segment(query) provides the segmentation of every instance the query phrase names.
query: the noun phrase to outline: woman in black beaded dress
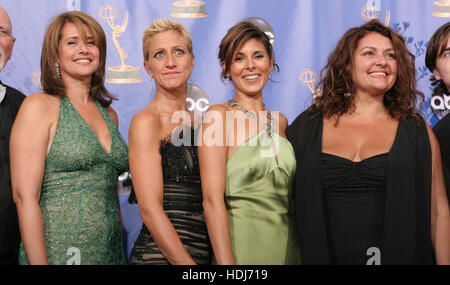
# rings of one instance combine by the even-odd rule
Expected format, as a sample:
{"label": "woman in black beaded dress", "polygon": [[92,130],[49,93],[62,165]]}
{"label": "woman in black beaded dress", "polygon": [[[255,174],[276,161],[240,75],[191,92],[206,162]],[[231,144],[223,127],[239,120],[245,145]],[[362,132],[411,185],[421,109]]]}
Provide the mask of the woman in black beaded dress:
{"label": "woman in black beaded dress", "polygon": [[182,24],[168,19],[160,19],[153,22],[144,33],[143,42],[144,66],[151,79],[155,79],[156,93],[152,101],[141,111],[133,117],[129,132],[129,158],[135,197],[140,207],[141,215],[144,223],[140,234],[134,245],[129,261],[130,264],[210,264],[209,241],[203,217],[202,198],[197,152],[193,125],[194,115],[186,109],[186,86],[194,65],[194,58],[192,50],[192,43],[189,33]]}

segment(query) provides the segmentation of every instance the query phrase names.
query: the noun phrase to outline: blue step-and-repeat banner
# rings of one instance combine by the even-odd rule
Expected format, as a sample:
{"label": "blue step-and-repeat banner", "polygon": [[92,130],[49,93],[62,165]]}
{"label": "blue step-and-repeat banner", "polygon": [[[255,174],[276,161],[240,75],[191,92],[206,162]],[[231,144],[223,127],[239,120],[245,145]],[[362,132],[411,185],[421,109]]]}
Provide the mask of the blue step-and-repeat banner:
{"label": "blue step-and-repeat banner", "polygon": [[[425,54],[428,41],[434,31],[450,18],[433,16],[433,10],[440,5],[450,11],[450,1],[414,0],[203,0],[201,4],[193,0],[0,0],[0,4],[10,15],[16,40],[11,60],[0,74],[0,79],[5,83],[18,89],[27,95],[40,91],[40,56],[45,29],[51,18],[67,10],[80,10],[93,16],[102,26],[107,36],[108,52],[106,61],[109,76],[105,87],[120,99],[112,104],[119,117],[119,130],[127,141],[131,117],[151,101],[150,81],[143,67],[142,36],[145,29],[156,18],[171,18],[184,24],[192,34],[195,65],[190,82],[188,106],[204,110],[211,104],[221,103],[233,97],[232,84],[222,82],[220,78],[221,69],[217,56],[219,43],[229,28],[239,21],[247,18],[260,26],[273,40],[276,62],[280,67],[280,72],[274,74],[264,90],[264,101],[268,109],[278,110],[285,114],[290,122],[310,104],[315,82],[329,54],[345,31],[354,26],[358,26],[370,19],[377,18],[403,35],[411,52],[416,56],[417,78],[419,88],[427,97],[422,114],[432,126],[440,119],[440,112],[432,111],[431,105],[437,108],[446,109],[444,102],[432,101],[429,78],[431,74],[424,65]],[[139,233],[142,222],[140,218],[138,206],[127,204],[127,189],[121,189],[119,193],[124,225],[124,242],[128,255]],[[121,80],[121,72],[127,75],[128,80]],[[179,16],[191,16],[186,19]]]}

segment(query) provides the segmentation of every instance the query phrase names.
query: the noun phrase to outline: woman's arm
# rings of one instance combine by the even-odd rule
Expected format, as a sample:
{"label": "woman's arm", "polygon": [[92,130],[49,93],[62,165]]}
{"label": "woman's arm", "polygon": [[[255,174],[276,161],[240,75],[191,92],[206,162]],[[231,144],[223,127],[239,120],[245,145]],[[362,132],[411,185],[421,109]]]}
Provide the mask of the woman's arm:
{"label": "woman's arm", "polygon": [[283,114],[280,112],[278,112],[279,120],[279,135],[286,139],[287,139],[286,132],[286,130],[288,126],[288,121],[284,114]]}
{"label": "woman's arm", "polygon": [[[116,127],[118,128],[118,116],[114,109],[110,106],[106,108],[105,109],[107,113],[113,121]],[[123,218],[120,203],[119,195],[117,195],[117,201],[119,212],[120,221],[121,227],[121,239],[123,239]],[[112,140],[112,137],[111,138]]]}
{"label": "woman's arm", "polygon": [[161,140],[160,134],[161,130],[160,122],[158,115],[148,112],[137,114],[132,120],[129,132],[129,160],[133,186],[140,209],[142,218],[163,255],[166,257],[171,264],[190,264],[196,264],[185,248],[180,239],[172,224],[166,215],[163,208],[163,176],[161,160],[161,156],[159,151]]}
{"label": "woman's arm", "polygon": [[17,208],[22,241],[30,264],[47,264],[48,261],[46,252],[42,217],[39,205],[40,196],[46,156],[48,148],[50,128],[49,119],[49,112],[50,106],[42,94],[35,94],[26,98],[20,108],[12,128],[10,144],[11,182],[12,180],[13,197]]}
{"label": "woman's arm", "polygon": [[432,181],[431,185],[432,189],[431,198],[431,208],[432,206],[431,220],[432,240],[435,252],[436,260],[437,264],[450,264],[450,216],[448,200],[446,193],[446,189],[442,169],[440,150],[439,144],[431,128],[427,123],[427,128],[432,151]]}
{"label": "woman's arm", "polygon": [[201,178],[203,198],[203,204],[205,219],[216,260],[220,264],[234,264],[234,259],[231,244],[228,216],[224,200],[227,154],[228,148],[225,143],[226,137],[226,123],[225,108],[218,106],[212,106],[206,113],[203,122],[201,135],[199,139],[199,145],[198,150]]}

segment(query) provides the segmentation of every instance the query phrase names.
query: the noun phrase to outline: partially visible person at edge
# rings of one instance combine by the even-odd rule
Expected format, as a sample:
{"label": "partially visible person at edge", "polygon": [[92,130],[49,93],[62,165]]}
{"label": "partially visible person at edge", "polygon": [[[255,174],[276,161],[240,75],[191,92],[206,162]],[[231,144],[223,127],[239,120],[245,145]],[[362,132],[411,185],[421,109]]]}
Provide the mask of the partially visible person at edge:
{"label": "partially visible person at edge", "polygon": [[[425,61],[427,67],[433,74],[430,79],[431,83],[434,88],[431,96],[439,96],[443,99],[444,95],[450,96],[450,21],[440,27],[432,36],[428,44]],[[433,128],[440,145],[443,171],[447,189],[447,196],[450,196],[450,116],[446,115]]]}
{"label": "partially visible person at edge", "polygon": [[41,58],[41,64],[43,92],[30,95],[24,100],[12,129],[10,147],[13,196],[17,207],[22,242],[19,255],[19,264],[125,264],[126,260],[122,242],[120,212],[117,191],[118,175],[128,169],[128,147],[117,129],[118,117],[110,105],[114,98],[105,88],[104,79],[106,52],[106,36],[97,21],[83,12],[74,11],[60,14],[51,21],[45,35]]}
{"label": "partially visible person at edge", "polygon": [[143,221],[143,226],[130,255],[129,263],[134,265],[203,264],[210,264],[210,251],[209,240],[203,216],[202,195],[197,149],[195,142],[196,129],[194,115],[186,106],[187,83],[194,66],[194,58],[191,38],[187,29],[180,23],[167,19],[157,19],[144,31],[143,44],[144,66],[151,80],[155,79],[156,93],[152,101],[133,117],[129,131],[130,167],[135,197],[129,196],[132,202],[137,199]]}
{"label": "partially visible person at edge", "polygon": [[277,111],[268,111],[264,105],[262,92],[275,66],[273,49],[269,39],[265,33],[251,23],[240,22],[229,29],[219,45],[219,58],[222,68],[222,78],[231,81],[236,91],[232,100],[210,107],[204,117],[202,128],[202,142],[199,146],[200,169],[204,201],[205,218],[215,257],[215,264],[300,264],[300,256],[295,228],[295,220],[293,198],[293,181],[296,163],[292,146],[285,138],[287,119]]}
{"label": "partially visible person at edge", "polygon": [[[20,235],[16,208],[12,198],[11,178],[10,174],[9,153],[9,141],[11,129],[15,118],[21,104],[25,97],[21,92],[7,85],[0,81],[0,178],[0,265],[15,265],[18,261],[18,252],[20,240]],[[7,12],[0,6],[0,71],[3,70],[11,56],[14,45],[15,39],[13,35],[12,24]]]}
{"label": "partially visible person at edge", "polygon": [[294,147],[298,164],[295,180],[296,211],[303,264],[439,264],[450,264],[450,216],[442,171],[439,145],[431,129],[421,116],[416,106],[417,99],[425,96],[416,89],[414,57],[408,50],[402,36],[375,19],[359,27],[349,29],[339,41],[322,72],[318,87],[321,91],[308,109],[297,117],[287,130],[288,137]]}

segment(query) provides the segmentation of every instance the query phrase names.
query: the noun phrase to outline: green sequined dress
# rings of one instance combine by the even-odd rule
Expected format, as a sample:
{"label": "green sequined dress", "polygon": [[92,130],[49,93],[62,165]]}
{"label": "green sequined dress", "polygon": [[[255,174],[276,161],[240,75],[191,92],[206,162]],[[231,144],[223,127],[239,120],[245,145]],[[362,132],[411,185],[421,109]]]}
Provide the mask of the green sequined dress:
{"label": "green sequined dress", "polygon": [[[289,142],[277,134],[273,134],[273,139],[268,136],[267,132],[261,131],[260,133],[250,138],[238,148],[228,161],[226,167],[226,180],[225,201],[230,229],[230,234],[235,263],[239,265],[291,265],[300,264],[300,257],[299,244],[296,230],[293,191],[293,183],[296,167],[296,161],[293,149]],[[277,150],[275,154],[272,143],[276,146]]]}
{"label": "green sequined dress", "polygon": [[[99,109],[109,129],[112,141],[110,153],[106,153],[92,130],[73,106],[67,97],[61,99],[59,120],[57,130],[45,163],[45,169],[41,193],[40,206],[43,219],[44,231],[48,260],[49,264],[126,264],[125,254],[122,243],[121,232],[120,211],[117,193],[118,175],[124,171],[128,170],[128,148],[113,121],[100,104],[96,102]],[[19,264],[28,264],[23,244],[20,245]]]}

